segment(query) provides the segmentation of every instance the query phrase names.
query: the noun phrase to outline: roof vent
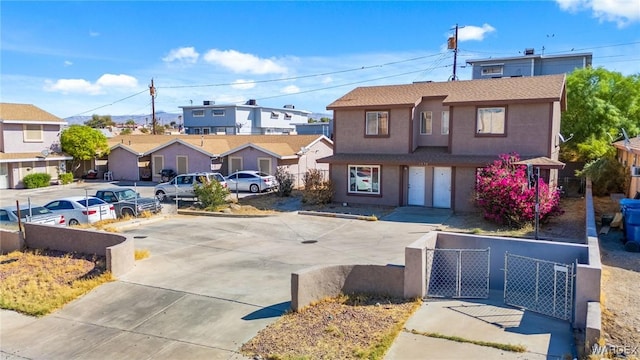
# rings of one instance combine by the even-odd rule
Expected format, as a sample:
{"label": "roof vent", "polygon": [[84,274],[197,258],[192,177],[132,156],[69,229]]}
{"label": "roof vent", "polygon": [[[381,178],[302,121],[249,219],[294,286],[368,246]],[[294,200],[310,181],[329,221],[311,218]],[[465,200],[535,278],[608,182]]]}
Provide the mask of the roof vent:
{"label": "roof vent", "polygon": [[524,51],[524,55],[534,55],[534,48],[526,48]]}
{"label": "roof vent", "polygon": [[249,99],[246,103],[246,105],[253,105],[253,106],[257,105],[256,100],[254,99]]}
{"label": "roof vent", "polygon": [[295,106],[291,104],[288,104],[283,106],[285,107],[283,108],[288,109],[295,109]]}
{"label": "roof vent", "polygon": [[203,105],[207,106],[210,105],[214,105],[215,103],[215,101],[208,100],[204,100],[203,103]]}

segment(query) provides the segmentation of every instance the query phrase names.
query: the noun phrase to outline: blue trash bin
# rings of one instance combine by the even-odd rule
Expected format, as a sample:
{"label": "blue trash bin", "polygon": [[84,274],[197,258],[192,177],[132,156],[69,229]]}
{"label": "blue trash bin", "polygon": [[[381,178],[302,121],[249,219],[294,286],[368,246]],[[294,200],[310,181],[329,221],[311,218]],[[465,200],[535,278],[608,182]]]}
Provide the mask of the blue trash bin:
{"label": "blue trash bin", "polygon": [[619,201],[622,214],[626,216],[626,211],[632,209],[640,209],[640,200],[625,198],[624,198]]}

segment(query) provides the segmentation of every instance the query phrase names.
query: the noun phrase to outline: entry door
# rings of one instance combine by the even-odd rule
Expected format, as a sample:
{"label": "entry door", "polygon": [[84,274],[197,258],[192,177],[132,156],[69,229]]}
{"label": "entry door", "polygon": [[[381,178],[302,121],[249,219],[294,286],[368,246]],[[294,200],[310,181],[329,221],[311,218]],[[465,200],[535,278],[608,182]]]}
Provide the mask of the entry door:
{"label": "entry door", "polygon": [[408,192],[408,205],[424,206],[425,202],[425,167],[409,167]]}
{"label": "entry door", "polygon": [[433,197],[433,206],[437,208],[451,208],[451,175],[452,171],[450,167],[434,167],[434,174]]}
{"label": "entry door", "polygon": [[0,189],[5,189],[9,188],[9,184],[8,177],[9,176],[8,171],[8,164],[6,163],[0,163]]}

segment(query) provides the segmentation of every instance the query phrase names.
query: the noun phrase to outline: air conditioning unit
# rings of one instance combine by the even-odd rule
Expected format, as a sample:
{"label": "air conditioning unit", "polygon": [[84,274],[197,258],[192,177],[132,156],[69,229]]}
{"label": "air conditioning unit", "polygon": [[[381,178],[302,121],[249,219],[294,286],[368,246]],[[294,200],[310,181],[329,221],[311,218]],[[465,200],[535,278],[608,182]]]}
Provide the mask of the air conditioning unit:
{"label": "air conditioning unit", "polygon": [[632,166],[631,169],[631,176],[640,176],[640,167],[638,166]]}

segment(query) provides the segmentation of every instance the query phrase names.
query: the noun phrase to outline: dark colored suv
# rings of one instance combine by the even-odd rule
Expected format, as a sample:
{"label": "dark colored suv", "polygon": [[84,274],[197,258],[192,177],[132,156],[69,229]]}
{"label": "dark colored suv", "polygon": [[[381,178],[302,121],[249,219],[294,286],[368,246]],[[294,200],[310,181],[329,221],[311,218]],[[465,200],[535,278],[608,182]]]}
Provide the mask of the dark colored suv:
{"label": "dark colored suv", "polygon": [[105,201],[106,202],[114,205],[116,213],[118,217],[136,217],[146,211],[153,213],[158,213],[161,211],[162,207],[159,200],[155,198],[140,197],[140,194],[130,188],[124,188],[118,187],[99,190],[97,191],[95,196]]}

